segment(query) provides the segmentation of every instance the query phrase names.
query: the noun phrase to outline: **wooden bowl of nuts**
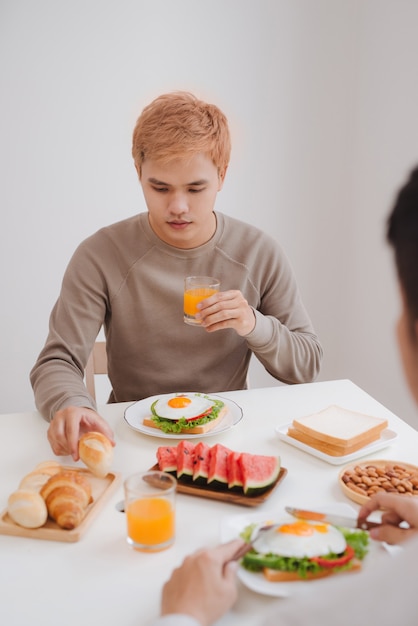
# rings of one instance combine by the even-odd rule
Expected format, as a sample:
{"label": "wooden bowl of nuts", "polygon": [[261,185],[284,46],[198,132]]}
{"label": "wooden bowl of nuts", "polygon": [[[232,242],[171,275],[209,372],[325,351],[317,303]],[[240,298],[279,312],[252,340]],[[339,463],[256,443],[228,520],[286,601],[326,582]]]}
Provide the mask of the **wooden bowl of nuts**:
{"label": "wooden bowl of nuts", "polygon": [[418,496],[418,466],[398,461],[388,460],[370,460],[362,463],[354,463],[343,468],[339,475],[339,483],[341,488],[347,497],[359,504],[364,504],[372,495],[378,491],[382,491],[410,496]]}

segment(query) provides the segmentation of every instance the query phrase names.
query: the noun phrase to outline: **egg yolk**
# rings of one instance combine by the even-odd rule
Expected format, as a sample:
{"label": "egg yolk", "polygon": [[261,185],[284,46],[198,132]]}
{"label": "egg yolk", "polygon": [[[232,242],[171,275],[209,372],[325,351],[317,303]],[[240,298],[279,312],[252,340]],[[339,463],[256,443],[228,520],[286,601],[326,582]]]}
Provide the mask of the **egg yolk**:
{"label": "egg yolk", "polygon": [[185,396],[176,396],[167,401],[167,403],[170,407],[175,408],[184,408],[190,404],[191,403],[191,399]]}
{"label": "egg yolk", "polygon": [[317,532],[324,533],[328,532],[327,524],[317,524],[313,525],[301,520],[293,523],[285,524],[281,526],[277,529],[277,532],[286,533],[299,536],[309,536],[313,535],[315,531]]}

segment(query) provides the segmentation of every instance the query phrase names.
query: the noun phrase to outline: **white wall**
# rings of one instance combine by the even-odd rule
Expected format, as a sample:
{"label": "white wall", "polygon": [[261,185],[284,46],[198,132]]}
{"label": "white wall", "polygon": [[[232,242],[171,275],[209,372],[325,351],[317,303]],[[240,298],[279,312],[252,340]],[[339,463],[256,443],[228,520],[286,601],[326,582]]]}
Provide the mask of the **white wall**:
{"label": "white wall", "polygon": [[[159,93],[184,88],[217,103],[230,118],[234,141],[232,162],[217,208],[267,229],[283,244],[293,263],[306,304],[326,352],[320,379],[350,378],[407,421],[415,412],[403,379],[393,333],[398,304],[391,257],[384,240],[384,224],[394,193],[418,158],[418,83],[416,79],[418,4],[415,0],[163,0],[33,0],[1,0],[0,5],[0,152],[1,258],[0,413],[34,408],[28,374],[46,337],[49,312],[57,296],[63,272],[75,245],[97,228],[145,209],[130,154],[131,131],[142,107]],[[256,366],[252,370],[252,386],[275,383]]]}

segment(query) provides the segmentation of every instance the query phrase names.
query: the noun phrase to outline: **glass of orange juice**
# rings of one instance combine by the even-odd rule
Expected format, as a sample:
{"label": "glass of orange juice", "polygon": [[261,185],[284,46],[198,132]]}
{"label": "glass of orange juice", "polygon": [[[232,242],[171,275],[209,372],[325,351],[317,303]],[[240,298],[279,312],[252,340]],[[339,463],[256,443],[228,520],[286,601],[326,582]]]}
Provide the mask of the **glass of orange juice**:
{"label": "glass of orange juice", "polygon": [[196,325],[200,324],[200,321],[195,318],[196,314],[198,311],[197,304],[220,290],[220,281],[215,278],[207,276],[190,276],[185,278],[184,285],[184,320],[187,324]]}
{"label": "glass of orange juice", "polygon": [[149,470],[145,472],[133,474],[124,481],[125,509],[127,524],[127,541],[133,548],[143,551],[158,551],[168,548],[173,544],[175,537],[175,497],[177,481],[173,476],[165,472]]}

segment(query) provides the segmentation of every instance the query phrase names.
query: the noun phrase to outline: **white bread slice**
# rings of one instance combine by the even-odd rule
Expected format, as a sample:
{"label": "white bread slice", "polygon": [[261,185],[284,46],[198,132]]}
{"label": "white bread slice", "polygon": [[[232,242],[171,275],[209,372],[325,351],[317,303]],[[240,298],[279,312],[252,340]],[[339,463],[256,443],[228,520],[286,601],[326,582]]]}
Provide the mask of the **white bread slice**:
{"label": "white bread slice", "polygon": [[[188,434],[202,434],[207,432],[211,430],[219,424],[228,411],[228,407],[224,406],[218,414],[217,418],[205,424],[196,426],[192,428],[182,429],[181,433]],[[158,429],[159,427],[152,421],[151,417],[146,417],[143,421],[144,426],[151,427]]]}
{"label": "white bread slice", "polygon": [[372,433],[364,437],[364,439],[356,443],[339,446],[325,442],[310,436],[302,432],[295,428],[290,427],[287,432],[287,435],[299,441],[328,455],[337,457],[340,456],[344,456],[352,453],[375,441],[379,438],[379,434]]}
{"label": "white bread slice", "polygon": [[388,426],[388,420],[352,411],[336,405],[331,405],[320,412],[293,420],[292,426],[300,433],[307,435],[317,441],[344,448],[353,447],[359,443],[361,447],[380,437],[381,432]]}

